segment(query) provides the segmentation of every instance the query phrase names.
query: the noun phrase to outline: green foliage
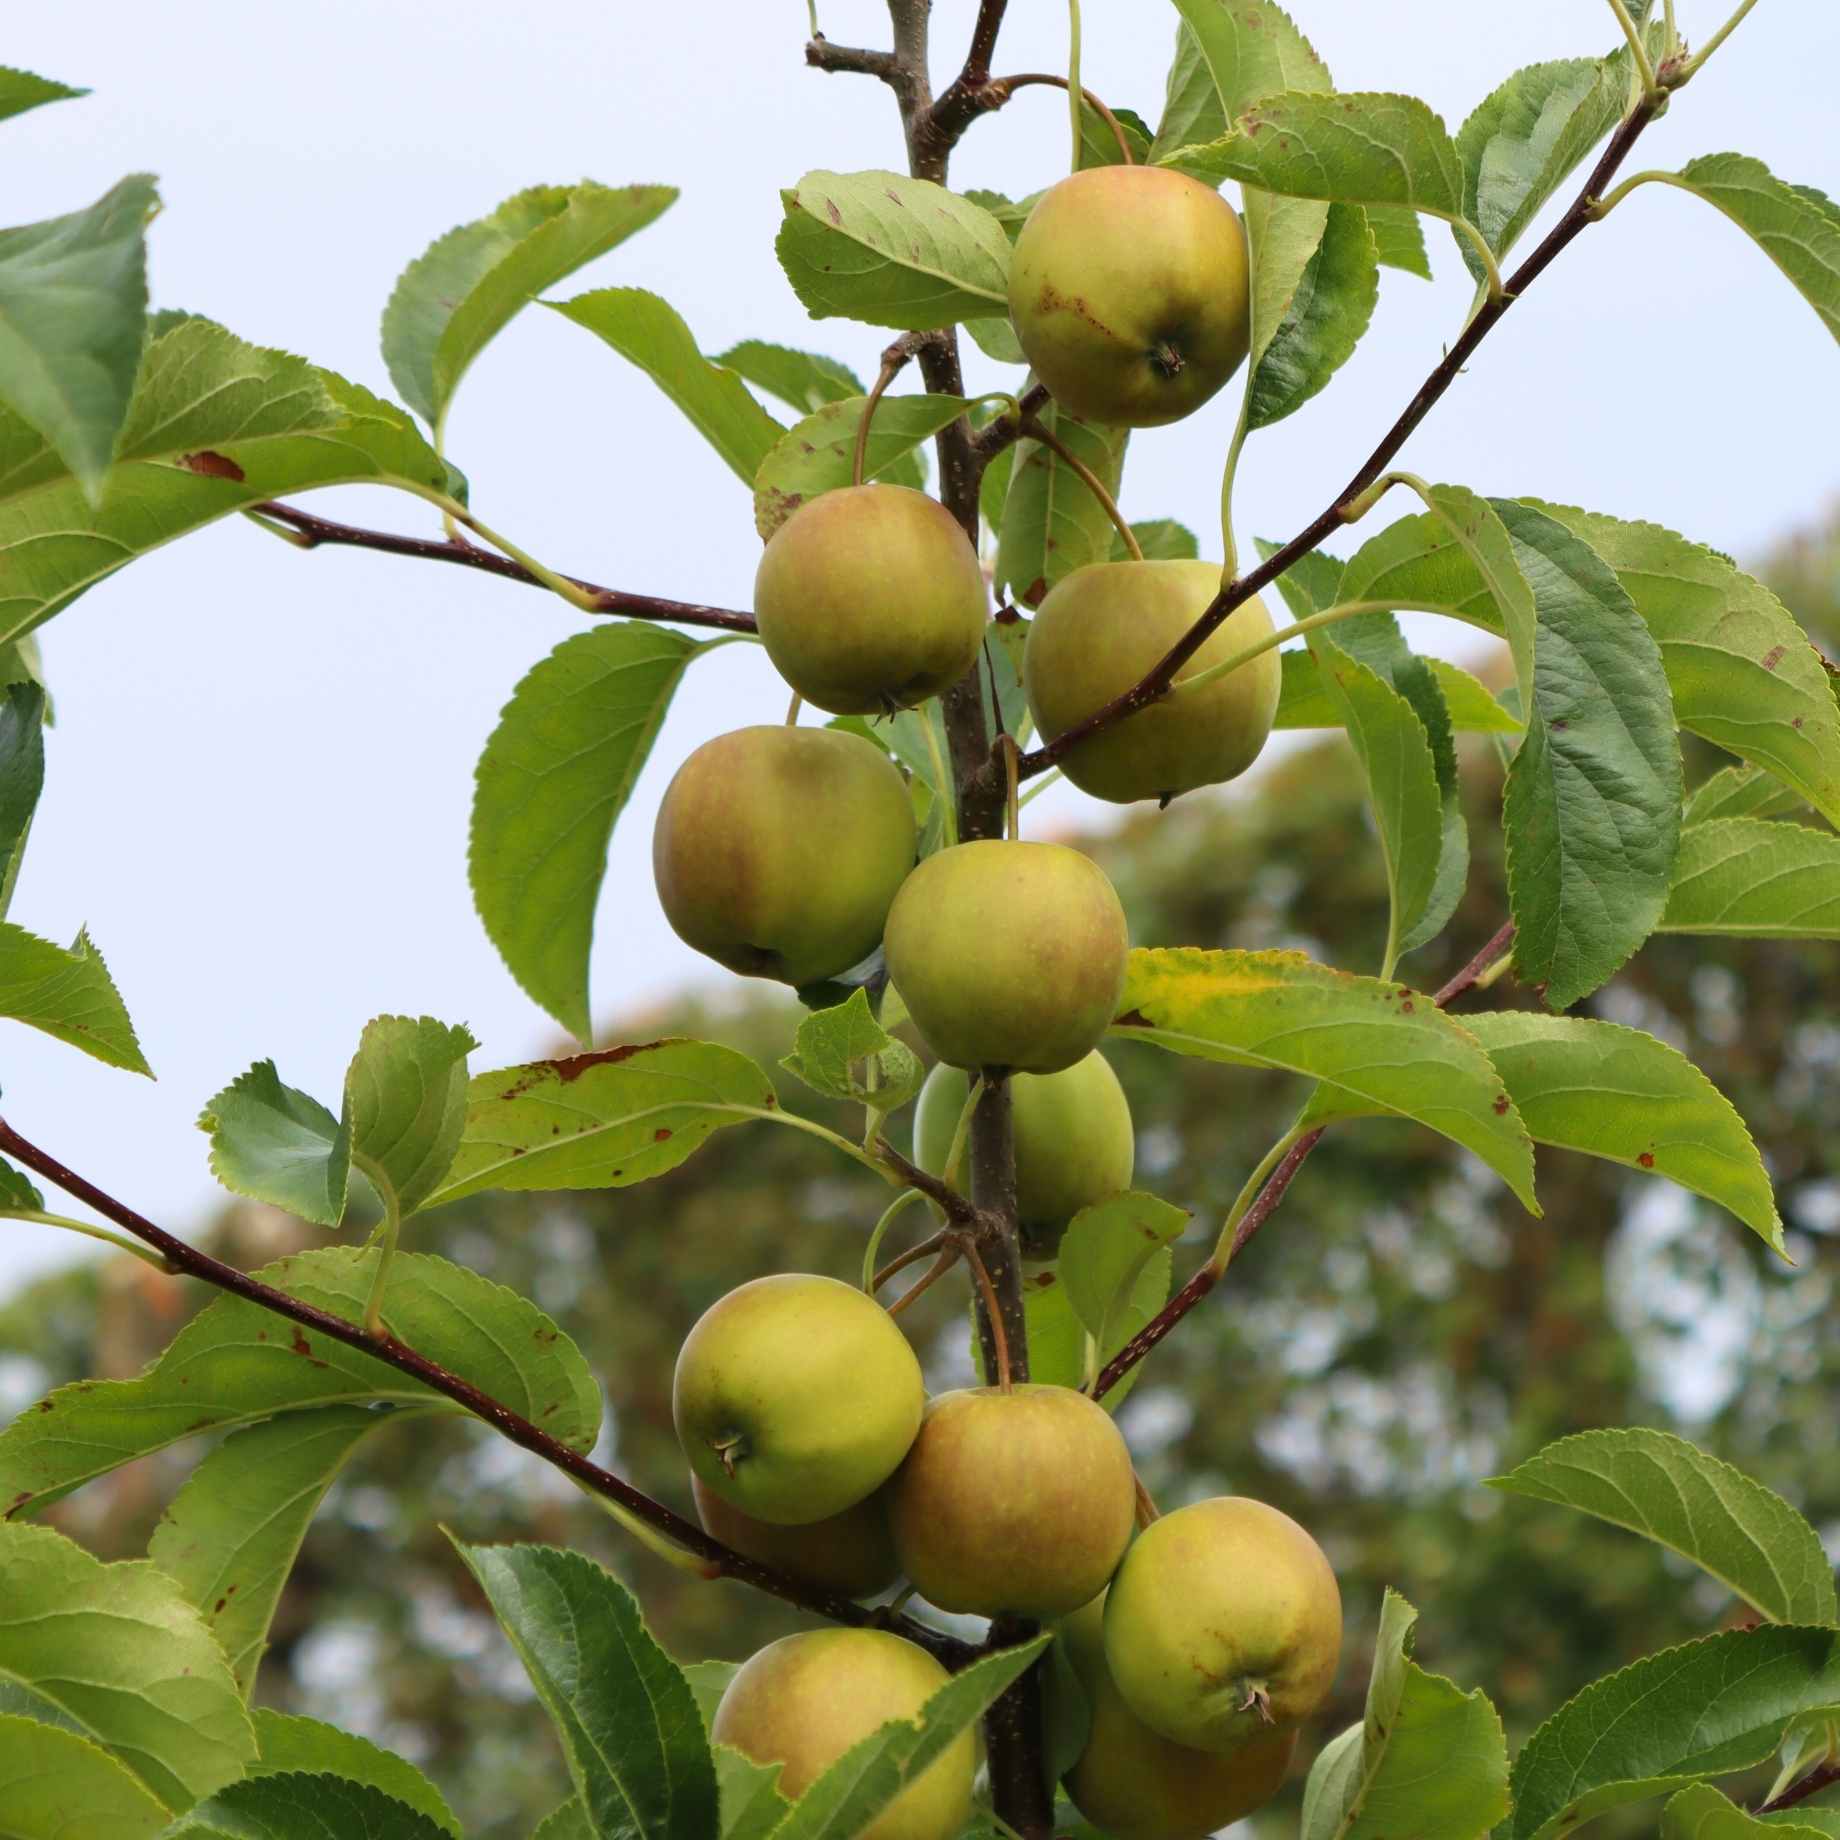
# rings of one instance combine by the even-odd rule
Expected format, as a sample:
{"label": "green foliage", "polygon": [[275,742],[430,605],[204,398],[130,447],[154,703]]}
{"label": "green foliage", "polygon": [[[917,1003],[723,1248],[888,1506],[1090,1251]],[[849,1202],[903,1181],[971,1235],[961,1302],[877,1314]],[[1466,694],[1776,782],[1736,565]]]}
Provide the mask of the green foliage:
{"label": "green foliage", "polygon": [[746,381],[803,414],[810,414],[828,404],[864,395],[863,384],[851,369],[837,360],[759,340],[745,340],[717,356],[713,361],[743,377]]}
{"label": "green foliage", "polygon": [[[1090,1342],[1088,1381],[1136,1330],[1119,1333],[1125,1321],[1136,1316],[1139,1328],[1167,1296],[1173,1267],[1168,1248],[1185,1232],[1189,1218],[1187,1211],[1150,1194],[1131,1191],[1082,1210],[1067,1227],[1059,1250],[1060,1288]],[[1146,1313],[1138,1293],[1142,1284],[1156,1300]]]}
{"label": "green foliage", "polygon": [[716,1129],[771,1113],[778,1100],[768,1076],[746,1056],[714,1043],[667,1040],[481,1073],[470,1082],[463,1135],[445,1183],[431,1198],[436,1206],[486,1189],[581,1188],[630,1185],[676,1167]]}
{"label": "green foliage", "polygon": [[[1829,1828],[1808,1824],[1801,1809],[1788,1810],[1773,1820],[1756,1819],[1710,1784],[1698,1784],[1672,1795],[1662,1811],[1660,1840],[1814,1840]],[[1818,1820],[1824,1812],[1831,1820],[1834,1810],[1808,1810]]]}
{"label": "green foliage", "polygon": [[1134,949],[1114,1033],[1200,1058],[1304,1074],[1320,1083],[1312,1122],[1336,1116],[1391,1115],[1414,1119],[1476,1152],[1534,1212],[1532,1152],[1525,1129],[1500,1078],[1463,1026],[1408,988],[1326,969],[1295,953],[1163,949]]}
{"label": "green foliage", "polygon": [[257,1777],[227,1787],[170,1828],[165,1840],[318,1840],[332,1832],[344,1840],[439,1840],[451,1831],[425,1814],[371,1785],[327,1773],[290,1773]]}
{"label": "green foliage", "polygon": [[397,390],[439,433],[453,394],[470,363],[524,305],[548,288],[654,221],[677,197],[676,187],[637,184],[615,189],[584,181],[576,186],[537,186],[516,194],[484,218],[447,232],[403,272],[385,309],[382,324],[382,350]]}
{"label": "green foliage", "polygon": [[10,923],[0,922],[0,1016],[14,1018],[81,1050],[104,1064],[152,1077],[120,995],[102,957],[84,932],[80,932],[68,952]]}
{"label": "green foliage", "polygon": [[[1247,226],[1264,260],[1255,275],[1254,364],[1248,387],[1247,426],[1256,430],[1286,418],[1325,387],[1365,333],[1378,297],[1378,249],[1365,211],[1348,204],[1329,204],[1314,236],[1293,203],[1259,191],[1247,194]],[[1281,236],[1311,251],[1275,323],[1260,327],[1274,256],[1285,273],[1278,247]]]}
{"label": "green foliage", "polygon": [[6,1714],[0,1716],[0,1817],[9,1840],[62,1840],[73,1834],[108,1835],[110,1840],[155,1840],[169,1825],[169,1810],[120,1762],[83,1734],[27,1717]]}
{"label": "green foliage", "polygon": [[29,682],[8,684],[0,695],[0,920],[4,919],[17,879],[33,817],[43,785],[46,699],[42,686]]}
{"label": "green foliage", "polygon": [[1480,1687],[1465,1694],[1449,1680],[1423,1670],[1410,1658],[1418,1612],[1389,1588],[1382,1608],[1364,1719],[1327,1745],[1311,1767],[1303,1805],[1302,1840],[1381,1840],[1401,1832],[1436,1833],[1443,1840],[1478,1840],[1508,1814],[1508,1755],[1500,1718]]}
{"label": "green foliage", "polygon": [[1840,837],[1799,823],[1768,822],[1752,817],[1730,817],[1693,823],[1683,834],[1667,902],[1657,930],[1687,934],[1812,939],[1840,939]]}
{"label": "green foliage", "polygon": [[[756,527],[763,539],[769,538],[807,499],[853,483],[854,452],[867,399],[859,394],[823,406],[790,429],[764,458],[754,478]],[[896,484],[919,485],[913,450],[972,407],[968,399],[927,394],[915,397],[884,397],[877,406],[864,453],[863,480],[886,478]]]}
{"label": "green foliage", "polygon": [[0,1673],[34,1713],[73,1728],[114,1754],[168,1810],[179,1813],[239,1776],[256,1749],[252,1729],[222,1654],[201,1620],[168,1579],[149,1562],[106,1565],[51,1529],[0,1521]]}
{"label": "green foliage", "polygon": [[480,1584],[559,1734],[570,1773],[593,1834],[712,1840],[717,1832],[717,1786],[709,1741],[686,1679],[645,1628],[636,1599],[615,1578],[579,1554],[541,1547],[472,1547],[457,1543],[459,1554]]}
{"label": "green foliage", "polygon": [[924,330],[1006,312],[1010,243],[1000,223],[980,206],[933,183],[883,171],[848,174],[814,170],[781,194],[785,215],[775,249],[792,288],[814,318],[842,316],[880,326]]}
{"label": "green foliage", "polygon": [[743,482],[751,487],[758,466],[784,432],[780,424],[761,407],[737,374],[703,357],[681,315],[659,296],[639,288],[607,288],[548,305],[595,334],[650,377]]}
{"label": "green foliage", "polygon": [[16,68],[0,66],[0,121],[50,102],[81,97],[90,93],[87,89],[77,88]]}
{"label": "green foliage", "polygon": [[1706,1778],[1721,1776],[1764,1763],[1775,1749],[1786,1723],[1804,1713],[1840,1704],[1840,1633],[1830,1629],[1767,1626],[1725,1632],[1645,1658],[1585,1688],[1536,1730],[1514,1762],[1511,1840],[1538,1840],[1590,1816]]}
{"label": "green foliage", "polygon": [[1832,1625],[1837,1620],[1834,1577],[1819,1536],[1805,1519],[1772,1491],[1678,1437],[1651,1429],[1588,1431],[1552,1444],[1489,1485],[1503,1491],[1576,1508],[1644,1535],[1695,1562],[1765,1617],[1780,1623]]}
{"label": "green foliage", "polygon": [[273,1061],[258,1061],[207,1103],[197,1122],[211,1139],[210,1164],[214,1177],[232,1192],[269,1202],[316,1224],[335,1228],[344,1219],[350,1172],[350,1126],[308,1095],[281,1082]]}
{"label": "green foliage", "polygon": [[[1018,603],[1034,608],[1057,582],[1077,568],[1110,557],[1116,532],[1108,515],[1087,484],[1051,446],[1026,438],[1017,444],[1002,509],[994,581]],[[1128,430],[1084,423],[1050,403],[1036,419],[1087,467],[1114,494],[1122,473]]]}
{"label": "green foliage", "polygon": [[[0,1432],[0,1500],[9,1514],[37,1508],[120,1465],[196,1434],[255,1424],[280,1414],[376,1402],[448,1413],[457,1409],[408,1376],[323,1335],[309,1333],[240,1298],[224,1296],[188,1323],[147,1371],[132,1380],[81,1382],[48,1395]],[[579,1450],[591,1448],[600,1424],[599,1391],[574,1345],[533,1304],[479,1275],[431,1256],[402,1254],[392,1263],[382,1301],[384,1316],[399,1339]],[[296,1255],[254,1274],[290,1295],[355,1324],[369,1299],[378,1253],[326,1247]],[[212,1532],[222,1551],[237,1537],[233,1520]]]}
{"label": "green foliage", "polygon": [[629,621],[602,625],[564,640],[519,682],[487,743],[476,768],[468,858],[469,876],[480,917],[508,967],[531,997],[583,1042],[592,1042],[588,962],[608,843],[689,664],[718,641],[699,644],[672,629]]}
{"label": "green foliage", "polygon": [[311,1718],[291,1717],[262,1708],[253,1715],[259,1755],[247,1772],[250,1777],[284,1774],[325,1774],[375,1789],[411,1807],[458,1840],[462,1830],[436,1787],[406,1760],[358,1736]]}
{"label": "green foliage", "polygon": [[[866,992],[859,988],[841,1005],[807,1015],[798,1026],[793,1053],[780,1064],[815,1091],[827,1097],[864,1104],[879,1115],[898,1109],[916,1097],[926,1072],[916,1053],[881,1027],[871,1010]],[[854,1070],[863,1063],[866,1075],[859,1079]]]}

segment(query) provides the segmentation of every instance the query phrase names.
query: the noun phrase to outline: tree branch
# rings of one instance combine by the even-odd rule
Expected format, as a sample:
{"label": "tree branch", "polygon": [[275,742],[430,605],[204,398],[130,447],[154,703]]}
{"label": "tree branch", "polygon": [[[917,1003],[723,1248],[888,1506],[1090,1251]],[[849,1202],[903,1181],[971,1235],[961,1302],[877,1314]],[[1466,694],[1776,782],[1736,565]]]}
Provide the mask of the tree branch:
{"label": "tree branch", "polygon": [[805,60],[808,66],[830,73],[867,74],[892,84],[896,77],[895,58],[891,52],[847,47],[834,44],[820,34],[810,39],[805,47]]}
{"label": "tree branch", "polygon": [[[1090,1391],[1099,1400],[1171,1332],[1178,1322],[1214,1289],[1219,1280],[1210,1263],[1204,1263],[1170,1301],[1102,1370]],[[1228,1252],[1229,1265],[1276,1209],[1302,1165],[1320,1141],[1326,1127],[1317,1127],[1298,1139],[1270,1175],[1239,1224]],[[1481,950],[1434,995],[1433,1004],[1442,1010],[1469,992],[1488,969],[1511,947],[1516,932],[1513,921],[1504,923]]]}
{"label": "tree branch", "polygon": [[1078,742],[1162,698],[1182,667],[1239,605],[1267,586],[1344,524],[1360,496],[1378,480],[1402,447],[1461,372],[1481,342],[1550,263],[1593,219],[1593,206],[1641,134],[1665,104],[1665,97],[1645,97],[1621,124],[1577,196],[1558,223],[1507,282],[1500,298],[1484,302],[1404,411],[1340,494],[1305,528],[1257,568],[1227,584],[1189,630],[1142,680],[1058,736],[1021,757],[1020,772],[1026,778],[1056,765]]}
{"label": "tree branch", "polygon": [[173,1271],[206,1283],[384,1363],[451,1400],[507,1437],[705,1562],[706,1576],[736,1579],[829,1620],[853,1626],[889,1628],[935,1653],[948,1667],[962,1666],[978,1652],[973,1646],[904,1617],[894,1617],[794,1579],[730,1549],[691,1522],[564,1444],[497,1400],[384,1331],[378,1334],[286,1294],[176,1238],[54,1159],[0,1118],[0,1149],[162,1254]]}
{"label": "tree branch", "polygon": [[[252,508],[257,515],[297,533],[289,539],[306,549],[328,546],[351,547],[472,568],[527,585],[544,586],[530,570],[511,559],[465,541],[422,539],[359,527],[318,516],[285,503],[270,501]],[[594,612],[751,634],[757,629],[752,614],[695,603],[687,603],[607,588],[573,577],[565,578],[595,598]]]}

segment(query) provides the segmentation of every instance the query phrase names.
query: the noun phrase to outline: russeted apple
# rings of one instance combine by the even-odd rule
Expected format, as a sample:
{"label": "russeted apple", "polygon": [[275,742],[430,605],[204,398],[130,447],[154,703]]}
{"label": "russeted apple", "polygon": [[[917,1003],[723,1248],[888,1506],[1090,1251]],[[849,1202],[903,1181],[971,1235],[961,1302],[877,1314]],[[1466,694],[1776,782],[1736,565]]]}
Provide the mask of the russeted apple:
{"label": "russeted apple", "polygon": [[652,840],[655,879],[663,911],[680,939],[736,972],[803,986],[848,970],[875,950],[894,896],[914,865],[918,841],[910,795],[899,771],[879,749],[859,736],[822,728],[764,724],[729,732],[702,745],[685,760],[664,794]]}
{"label": "russeted apple", "polygon": [[783,1526],[804,1525],[836,1515],[864,1500],[893,1473],[917,1435],[925,1404],[920,1365],[899,1327],[880,1304],[859,1289],[828,1277],[787,1273],[751,1280],[721,1298],[698,1319],[680,1349],[673,1380],[673,1417],[692,1473],[711,1491],[755,1519]]}
{"label": "russeted apple", "polygon": [[[945,1668],[917,1645],[882,1631],[837,1628],[790,1635],[761,1650],[739,1669],[725,1690],[710,1725],[713,1741],[731,1746],[761,1765],[780,1764],[779,1791],[793,1801],[848,1750],[892,1719],[915,1719],[929,1698],[949,1683]],[[868,1825],[856,1831],[860,1840],[956,1840],[969,1818],[977,1756],[975,1728],[967,1728]]]}
{"label": "russeted apple", "polygon": [[1071,1066],[1092,1050],[1110,1025],[1123,989],[1128,943],[1124,913],[1109,879],[1089,857],[1064,845],[979,839],[928,856],[903,884],[888,914],[884,941],[887,969],[925,1043],[938,1058],[954,1066],[1052,1073]]}
{"label": "russeted apple", "polygon": [[1056,1635],[1086,1696],[1091,1721],[1085,1747],[1062,1781],[1068,1795],[1081,1814],[1112,1840],[1200,1840],[1262,1808],[1283,1785],[1296,1747],[1297,1731],[1269,1729],[1255,1735],[1223,1757],[1179,1746],[1144,1724],[1119,1695],[1104,1657],[1102,1596],[1083,1606],[1060,1624]]}
{"label": "russeted apple", "polygon": [[1181,1745],[1225,1755],[1263,1731],[1292,1729],[1316,1710],[1331,1689],[1339,1655],[1342,1621],[1339,1588],[1327,1558],[1309,1533],[1283,1512],[1248,1497],[1219,1497],[1188,1505],[1155,1521],[1134,1543],[1112,1584],[1105,1610],[1104,1650],[1113,1680],[1129,1708],[1151,1728]]}
{"label": "russeted apple", "polygon": [[1036,376],[1062,406],[1081,419],[1133,427],[1157,426],[1184,418],[1218,392],[1248,355],[1250,336],[1249,262],[1245,230],[1232,206],[1213,188],[1171,169],[1139,165],[1112,165],[1079,171],[1042,194],[1015,243],[1010,266],[1009,307],[1017,338]]}
{"label": "russeted apple", "polygon": [[987,617],[987,592],[978,556],[961,526],[936,499],[908,487],[867,485],[828,491],[802,504],[769,540],[757,571],[753,606],[760,638],[778,671],[804,700],[836,714],[878,714],[921,702],[962,678],[977,660]]}
{"label": "russeted apple", "polygon": [[[1134,1127],[1124,1092],[1107,1060],[1096,1050],[1066,1069],[1046,1075],[1017,1074],[1010,1080],[1019,1220],[1026,1252],[1037,1258],[1051,1256],[1067,1223],[1077,1212],[1130,1187],[1134,1163]],[[941,1061],[929,1074],[917,1102],[914,1126],[915,1160],[931,1174],[942,1176],[969,1091],[970,1075]],[[969,1191],[963,1160],[956,1186]]]}
{"label": "russeted apple", "polygon": [[[1024,656],[1024,685],[1031,714],[1044,740],[1053,740],[1145,678],[1214,600],[1222,584],[1219,566],[1196,560],[1098,563],[1069,572],[1044,598],[1030,626]],[[1165,797],[1233,779],[1254,762],[1270,735],[1279,699],[1282,667],[1275,647],[1195,691],[1177,691],[1076,743],[1058,763],[1068,779],[1093,796],[1115,803]],[[1176,685],[1270,637],[1275,630],[1268,610],[1255,595],[1236,608],[1177,673]]]}
{"label": "russeted apple", "polygon": [[887,1492],[890,1522],[902,1571],[925,1599],[948,1611],[1047,1618],[1063,1616],[1102,1591],[1125,1552],[1135,1521],[1135,1487],[1131,1459],[1122,1435],[1104,1409],[1069,1387],[1023,1384],[1009,1392],[983,1387],[946,1393],[930,1402],[921,1429]]}
{"label": "russeted apple", "polygon": [[691,1486],[698,1517],[705,1531],[732,1549],[799,1580],[850,1598],[868,1598],[891,1586],[899,1574],[883,1495],[879,1490],[837,1514],[815,1522],[787,1526],[756,1519],[724,1499],[693,1473]]}

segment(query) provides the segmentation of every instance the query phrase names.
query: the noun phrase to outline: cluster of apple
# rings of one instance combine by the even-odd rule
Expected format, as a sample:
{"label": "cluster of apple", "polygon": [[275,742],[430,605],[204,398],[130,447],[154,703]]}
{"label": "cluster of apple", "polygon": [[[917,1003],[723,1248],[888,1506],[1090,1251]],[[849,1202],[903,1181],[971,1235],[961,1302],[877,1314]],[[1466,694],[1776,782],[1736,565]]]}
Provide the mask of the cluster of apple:
{"label": "cluster of apple", "polygon": [[[1297,1523],[1264,1503],[1232,1496],[1196,1502],[1137,1530],[1138,1498],[1130,1454],[1112,1418],[1088,1396],[1060,1385],[966,1388],[926,1401],[919,1363],[896,1322],[866,1293],[828,1278],[787,1273],[748,1282],[713,1305],[686,1338],[674,1377],[673,1410],[705,1527],[734,1548],[810,1582],[856,1597],[883,1591],[903,1576],[929,1602],[947,1611],[1057,1623],[1090,1712],[1089,1736],[1064,1785],[1083,1815],[1121,1840],[1168,1840],[1205,1834],[1263,1804],[1285,1778],[1299,1725],[1327,1695],[1339,1652],[1342,1610],[1334,1574],[1320,1548]],[[836,1630],[790,1636],[761,1651],[733,1677],[715,1716],[712,1736],[782,1770],[782,1787],[794,1796],[848,1748],[892,1717],[914,1717],[947,1675],[923,1648],[881,1630]],[[977,1755],[970,1734],[905,1789],[872,1833],[909,1840],[952,1840],[968,1817]]]}
{"label": "cluster of apple", "polygon": [[[898,1323],[872,1295],[827,1278],[789,1273],[748,1282],[713,1305],[685,1339],[674,1378],[674,1415],[704,1527],[731,1547],[816,1586],[861,1600],[904,1580],[947,1612],[1055,1623],[1091,1716],[1089,1737],[1064,1786],[1084,1815],[1119,1840],[1185,1840],[1238,1818],[1271,1797],[1288,1768],[1297,1728],[1327,1694],[1340,1647],[1340,1598],[1328,1560],[1302,1527],[1258,1501],[1217,1497],[1155,1519],[1115,1421],[1088,1395],[1059,1385],[984,1386],[926,1399],[920,1366]],[[1096,1047],[1117,1011],[1129,951],[1123,910],[1105,873],[1075,849],[1013,839],[960,842],[918,861],[919,833],[909,786],[891,757],[857,732],[786,724],[727,733],[693,752],[666,791],[653,844],[658,894],[678,935],[731,969],[805,987],[851,972],[881,946],[889,979],[937,1062],[918,1099],[915,1159],[943,1178],[974,1074],[1010,1076],[1023,1249],[1048,1259],[1074,1213],[1130,1185],[1134,1133],[1123,1091]],[[1245,231],[1219,193],[1170,171],[1112,167],[1077,174],[1043,195],[1013,252],[1011,316],[1037,376],[1072,414],[1136,427],[1174,420],[1214,394],[1246,356],[1248,312]],[[972,542],[940,503],[908,488],[870,485],[827,492],[799,507],[768,542],[754,592],[760,639],[799,699],[839,715],[881,716],[936,696],[976,667],[988,620],[986,580]],[[790,1795],[888,1718],[913,1716],[947,1677],[929,1652],[885,1630],[834,1629],[775,1642],[737,1672],[716,1713],[713,1736],[782,1771]],[[1208,563],[1131,561],[1076,570],[1046,594],[1029,628],[1022,676],[1034,724],[1058,737],[1146,675],[1216,595],[1221,571]],[[1167,698],[1093,733],[1064,756],[1067,777],[1109,801],[1163,798],[1243,772],[1270,734],[1280,675],[1271,651],[1187,695]],[[969,1732],[872,1825],[873,1840],[951,1840],[968,1817],[977,1750]],[[1242,605],[1184,669],[1190,674],[1242,652],[1274,629],[1257,600]]]}

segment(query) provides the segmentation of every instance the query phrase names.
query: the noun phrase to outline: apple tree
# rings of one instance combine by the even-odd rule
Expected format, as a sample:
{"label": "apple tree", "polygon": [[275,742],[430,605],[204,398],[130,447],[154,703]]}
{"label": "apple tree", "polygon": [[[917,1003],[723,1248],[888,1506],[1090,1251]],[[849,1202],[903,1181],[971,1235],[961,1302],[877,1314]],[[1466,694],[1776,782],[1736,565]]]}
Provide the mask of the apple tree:
{"label": "apple tree", "polygon": [[[1536,1144],[1673,1181],[1781,1253],[1784,1235],[1762,1150],[1713,1082],[1660,1037],[1579,1012],[1657,935],[1832,939],[1840,906],[1840,676],[1769,590],[1719,554],[1655,524],[1417,477],[1395,463],[1474,353],[1568,249],[1652,183],[1683,188],[1747,232],[1832,330],[1840,330],[1840,211],[1739,152],[1629,174],[1635,146],[1753,9],[1692,23],[1677,0],[1608,0],[1610,49],[1515,72],[1454,133],[1414,97],[1336,88],[1318,50],[1271,0],[1179,0],[1161,121],[1107,106],[1072,25],[1066,75],[1002,75],[1003,0],[985,0],[938,90],[927,0],[889,0],[886,46],[806,42],[811,67],[890,90],[907,167],[789,174],[775,253],[808,311],[892,333],[869,385],[832,357],[750,341],[708,358],[675,306],[642,287],[553,292],[672,204],[665,185],[538,185],[444,236],[406,267],[382,319],[396,402],[197,315],[150,308],[144,262],[154,185],[137,175],[70,216],[0,232],[0,900],[10,900],[45,771],[40,626],[143,553],[236,514],[305,551],[339,545],[488,573],[563,599],[583,623],[514,688],[478,759],[468,864],[479,918],[515,980],[581,1051],[485,1069],[464,1026],[392,1014],[363,1025],[339,1095],[309,1095],[262,1059],[202,1103],[220,1182],[327,1231],[375,1214],[371,1234],[245,1271],[168,1232],[35,1141],[27,1091],[0,1121],[0,1213],[105,1239],[214,1296],[138,1376],[59,1387],[0,1431],[0,1832],[18,1837],[425,1840],[462,1831],[436,1783],[363,1737],[255,1703],[272,1618],[317,1507],[358,1448],[432,1414],[462,1415],[550,1463],[656,1556],[781,1598],[809,1623],[738,1666],[672,1659],[619,1579],[562,1546],[452,1544],[554,1724],[569,1783],[539,1840],[1036,1840],[1072,1826],[1120,1840],[1200,1840],[1305,1774],[1304,1836],[1539,1839],[1646,1800],[1669,1835],[1833,1830],[1816,1797],[1840,1781],[1840,1612],[1820,1537],[1773,1491],[1677,1436],[1608,1426],[1549,1445],[1496,1483],[1647,1537],[1736,1601],[1725,1627],[1638,1660],[1559,1703],[1514,1755],[1491,1701],[1413,1660],[1417,1610],[1391,1591],[1379,1606],[1364,1720],[1335,1735],[1315,1728],[1343,1657],[1341,1587],[1312,1533],[1265,1501],[1208,1495],[1159,1510],[1114,1414],[1148,1359],[1227,1278],[1327,1132],[1358,1118],[1445,1140],[1537,1216]],[[678,1353],[671,1405],[698,1519],[596,1459],[603,1400],[580,1350],[539,1306],[438,1252],[442,1207],[472,1196],[641,1185],[739,1127],[803,1131],[854,1183],[864,1235],[860,1285],[793,1269],[739,1283],[701,1317]],[[762,552],[749,610],[664,599],[580,579],[493,529],[445,447],[448,410],[470,364],[517,312],[539,299],[649,377],[751,489]],[[1244,774],[1277,728],[1342,731],[1367,796],[1389,909],[1364,965],[1131,936],[1113,884],[1086,852],[1026,836],[1026,803],[1052,774],[1109,803],[1157,805]],[[793,988],[805,1009],[780,1066],[861,1122],[844,1131],[789,1110],[760,1061],[718,1040],[593,1041],[589,948],[608,842],[669,706],[713,647],[759,643],[788,687],[787,719],[708,737],[675,767],[654,831],[656,899],[678,935],[725,968]],[[1367,330],[1384,270],[1428,274],[1427,218],[1446,223],[1475,292],[1443,355],[1337,493],[1285,542],[1242,541],[1233,486],[1247,442],[1324,391]],[[1134,1182],[1134,1128],[1108,1040],[1283,1080],[1295,1118],[1245,1171],[1213,1251],[1176,1283],[1185,1211]],[[148,1072],[123,997],[87,934],[68,949],[0,920],[0,1011],[124,1071]],[[1128,445],[1233,388],[1217,540],[1118,511]],[[106,1563],[42,1521],[44,1509],[137,1458],[213,1434],[140,1560]],[[1489,735],[1503,756],[1507,912],[1436,989],[1410,968],[1460,913],[1471,859],[1457,736]],[[1071,172],[1034,198],[949,188],[954,147],[1025,84],[1065,89]],[[902,1312],[934,1285],[961,1286],[981,1384],[930,1396]],[[1407,645],[1402,610],[1464,622],[1506,645],[1506,692]],[[398,531],[335,522],[300,502],[316,486],[392,486],[430,514]],[[5,69],[0,116],[78,93]],[[1009,370],[1009,388],[967,395],[960,337]],[[1730,757],[1689,785],[1683,738]],[[1775,1763],[1748,1809],[1719,1785]],[[1546,205],[1567,197],[1541,241],[1515,248]],[[1510,979],[1514,1007],[1465,1007]]]}

